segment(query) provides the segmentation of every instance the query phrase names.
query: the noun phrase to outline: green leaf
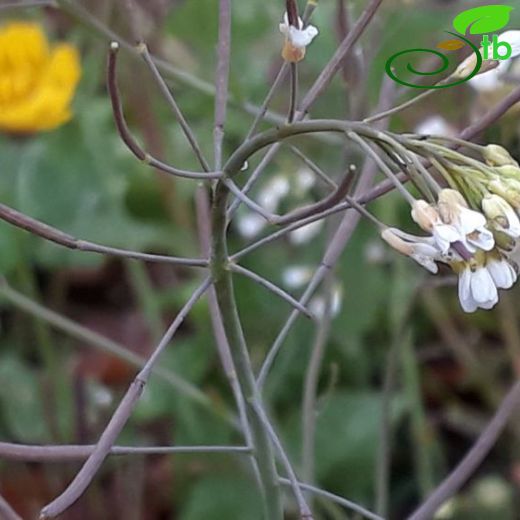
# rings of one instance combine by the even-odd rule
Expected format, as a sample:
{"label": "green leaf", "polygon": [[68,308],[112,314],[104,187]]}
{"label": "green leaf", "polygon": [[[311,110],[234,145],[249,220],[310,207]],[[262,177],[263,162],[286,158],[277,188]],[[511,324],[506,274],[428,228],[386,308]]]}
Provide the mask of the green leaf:
{"label": "green leaf", "polygon": [[246,479],[221,475],[200,480],[193,490],[180,516],[180,520],[220,520],[225,519],[258,520],[262,517],[259,496],[254,487],[254,483]]}
{"label": "green leaf", "polygon": [[469,34],[482,34],[494,32],[499,30],[506,26],[509,22],[511,12],[513,8],[506,5],[489,5],[474,8],[464,11],[457,15],[453,21],[453,27],[460,33],[464,35],[469,31]]}
{"label": "green leaf", "polygon": [[18,360],[11,356],[3,356],[0,360],[0,379],[2,391],[0,393],[0,409],[2,416],[2,421],[13,438],[20,442],[41,443],[48,439],[48,431],[43,414],[43,406],[41,400],[41,387],[35,373]]}

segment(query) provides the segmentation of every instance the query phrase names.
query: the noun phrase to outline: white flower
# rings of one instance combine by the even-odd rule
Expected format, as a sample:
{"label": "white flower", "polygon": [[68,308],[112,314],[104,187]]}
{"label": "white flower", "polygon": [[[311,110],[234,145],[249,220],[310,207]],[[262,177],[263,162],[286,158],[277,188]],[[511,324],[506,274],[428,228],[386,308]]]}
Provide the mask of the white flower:
{"label": "white flower", "polygon": [[442,116],[437,115],[433,115],[428,117],[422,121],[415,127],[414,132],[418,134],[425,135],[433,135],[450,137],[450,136],[454,137],[457,133],[455,128],[448,123]]}
{"label": "white flower", "polygon": [[[508,43],[511,47],[512,52],[510,58],[506,60],[500,60],[496,68],[475,76],[469,82],[474,89],[483,92],[490,92],[504,85],[503,79],[511,66],[512,60],[520,55],[520,30],[511,30],[504,32],[498,36],[498,41]],[[493,52],[493,45],[491,44],[487,50],[487,57],[492,60]]]}
{"label": "white flower", "polygon": [[498,229],[514,239],[520,237],[520,220],[510,204],[500,196],[493,194],[487,194],[482,201],[482,208],[486,216],[495,224]]}
{"label": "white flower", "polygon": [[290,239],[292,243],[297,245],[305,243],[309,241],[316,236],[319,232],[323,223],[322,219],[305,225],[290,232]]}
{"label": "white flower", "polygon": [[293,265],[295,266],[290,266],[285,269],[282,274],[282,279],[285,286],[289,288],[296,289],[301,287],[307,283],[311,279],[313,271],[309,266],[299,265]]}
{"label": "white flower", "polygon": [[288,179],[282,175],[277,175],[273,177],[263,186],[258,195],[258,204],[270,212],[275,212],[280,202],[290,191],[290,185]]}
{"label": "white flower", "polygon": [[488,255],[487,260],[485,265],[475,266],[468,263],[459,275],[459,299],[462,307],[465,312],[474,312],[477,308],[490,309],[498,302],[498,293],[497,289],[510,289],[517,280],[517,274],[515,270],[508,260],[502,257],[496,257]]}
{"label": "white flower", "polygon": [[462,270],[459,276],[458,291],[459,299],[463,310],[468,313],[474,312],[477,308],[490,309],[498,302],[498,294],[496,286],[490,273],[486,267],[480,266],[472,269],[469,265]]}
{"label": "white flower", "polygon": [[[334,317],[338,315],[341,309],[342,303],[342,287],[337,285],[333,288],[331,296],[330,305],[330,316]],[[326,308],[326,300],[324,296],[318,295],[311,300],[309,304],[309,309],[313,315],[318,318],[322,318],[325,316]]]}
{"label": "white flower", "polygon": [[500,62],[496,68],[475,76],[468,81],[471,87],[480,92],[491,92],[503,86],[504,84],[503,78],[509,69],[511,64],[510,60],[505,60]]}
{"label": "white flower", "polygon": [[283,22],[279,24],[279,30],[293,46],[299,49],[303,49],[310,44],[317,35],[319,31],[315,26],[309,25],[303,29],[303,21],[298,16],[298,27],[296,27],[289,25],[287,13],[285,13]]}
{"label": "white flower", "polygon": [[308,167],[304,166],[297,169],[295,176],[296,192],[300,195],[304,195],[315,185],[316,181],[316,176]]}
{"label": "white flower", "polygon": [[[494,248],[494,240],[492,232],[485,227],[487,222],[486,218],[482,213],[469,209],[464,199],[460,193],[452,189],[445,189],[440,192],[438,202],[439,214],[443,223],[448,226],[434,226],[434,237],[437,237],[439,245],[443,244],[441,248],[445,252],[446,241],[451,243],[460,241],[470,253],[474,253],[479,249],[489,251]],[[456,240],[453,228],[460,235]]]}
{"label": "white flower", "polygon": [[254,238],[262,230],[266,223],[265,219],[260,215],[256,213],[249,213],[236,219],[236,223],[237,229],[240,235],[245,238],[248,239]]}

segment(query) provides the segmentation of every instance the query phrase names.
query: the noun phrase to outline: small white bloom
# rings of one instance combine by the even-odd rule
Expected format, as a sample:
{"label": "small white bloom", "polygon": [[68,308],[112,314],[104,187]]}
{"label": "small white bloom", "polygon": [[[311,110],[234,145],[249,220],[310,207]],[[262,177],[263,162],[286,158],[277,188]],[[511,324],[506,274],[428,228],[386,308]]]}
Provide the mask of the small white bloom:
{"label": "small white bloom", "polygon": [[459,276],[458,291],[459,299],[462,307],[465,312],[470,313],[474,312],[477,308],[490,309],[498,302],[498,293],[493,279],[490,273],[486,267],[480,266],[473,269],[468,266],[462,270]]}
{"label": "small white bloom", "polygon": [[[333,288],[331,297],[330,306],[330,316],[334,317],[338,315],[341,309],[342,305],[342,287],[338,285]],[[313,315],[318,318],[322,318],[325,316],[326,306],[326,301],[324,296],[318,295],[311,300],[309,304],[309,309]]]}
{"label": "small white bloom", "polygon": [[292,289],[296,289],[301,287],[307,283],[311,279],[313,271],[309,266],[299,265],[293,265],[295,266],[290,266],[283,271],[282,275],[282,279],[285,286]]}
{"label": "small white bloom", "polygon": [[273,177],[263,186],[258,195],[258,204],[270,212],[275,212],[280,202],[290,191],[290,185],[288,179],[282,175],[277,175]]}
{"label": "small white bloom", "polygon": [[298,168],[295,175],[296,179],[296,189],[297,193],[301,195],[305,194],[315,185],[316,181],[316,177],[312,171],[306,166]]}
{"label": "small white bloom", "polygon": [[251,239],[258,235],[265,225],[266,223],[265,219],[257,213],[249,213],[239,217],[236,221],[236,226],[238,231],[241,236],[247,239]]}
{"label": "small white bloom", "polygon": [[428,117],[422,121],[415,127],[414,132],[418,134],[427,135],[434,135],[450,137],[450,136],[454,137],[457,133],[455,128],[451,125],[441,116],[437,115],[433,115]]}
{"label": "small white bloom", "polygon": [[301,18],[298,18],[298,28],[293,26],[289,25],[287,13],[285,13],[283,22],[279,24],[279,30],[296,48],[303,49],[310,44],[317,35],[319,31],[315,26],[309,25],[303,29],[303,22]]}
{"label": "small white bloom", "polygon": [[511,288],[516,281],[517,275],[512,265],[505,259],[499,259],[491,258],[486,262],[486,267],[492,278],[496,288],[507,289]]}
{"label": "small white bloom", "polygon": [[499,230],[511,237],[516,238],[520,237],[520,220],[511,205],[504,199],[498,195],[492,194],[487,194],[482,201],[482,208],[487,217],[493,221]]}
{"label": "small white bloom", "polygon": [[452,227],[459,233],[460,237],[458,240],[454,239],[453,229],[437,228],[437,233],[443,242],[449,240],[453,243],[459,240],[470,253],[474,253],[479,249],[486,251],[490,251],[494,246],[494,240],[492,232],[485,227],[487,222],[485,217],[482,213],[469,209],[463,197],[458,191],[451,189],[443,189],[440,193],[438,202],[439,214],[443,223]]}
{"label": "small white bloom", "polygon": [[[512,60],[520,55],[520,30],[511,30],[504,32],[498,36],[498,41],[507,43],[511,46],[512,52],[511,57],[506,60],[500,60],[498,66],[493,69],[478,75],[470,79],[469,83],[475,90],[483,92],[490,92],[499,88],[504,85],[503,79],[512,65]],[[491,59],[493,55],[493,45],[491,44],[488,48],[487,56]]]}
{"label": "small white bloom", "polygon": [[296,229],[290,232],[290,239],[292,243],[298,245],[306,243],[316,236],[319,232],[323,224],[322,220],[312,222],[306,225]]}

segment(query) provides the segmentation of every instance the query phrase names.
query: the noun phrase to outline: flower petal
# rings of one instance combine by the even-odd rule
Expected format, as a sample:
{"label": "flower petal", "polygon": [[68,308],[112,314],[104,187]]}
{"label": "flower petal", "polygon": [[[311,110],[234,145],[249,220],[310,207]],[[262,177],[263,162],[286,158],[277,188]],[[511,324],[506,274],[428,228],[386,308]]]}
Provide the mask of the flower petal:
{"label": "flower petal", "polygon": [[[488,270],[484,267],[480,267],[470,274],[470,287],[471,295],[480,308],[484,305],[491,305],[491,308],[498,300],[498,292],[492,277]],[[490,308],[489,306],[484,308]]]}
{"label": "flower petal", "polygon": [[466,236],[466,245],[470,244],[481,249],[485,251],[490,251],[494,248],[495,244],[494,238],[492,232],[484,228],[480,228],[467,235]]}
{"label": "flower petal", "polygon": [[511,265],[508,261],[503,259],[499,260],[492,259],[487,262],[486,267],[490,274],[497,288],[508,289],[515,283],[517,276],[515,271]]}
{"label": "flower petal", "polygon": [[465,312],[470,313],[474,312],[477,308],[477,304],[473,298],[470,290],[471,274],[472,274],[469,268],[465,268],[459,275],[458,288],[458,294],[460,303],[462,308]]}

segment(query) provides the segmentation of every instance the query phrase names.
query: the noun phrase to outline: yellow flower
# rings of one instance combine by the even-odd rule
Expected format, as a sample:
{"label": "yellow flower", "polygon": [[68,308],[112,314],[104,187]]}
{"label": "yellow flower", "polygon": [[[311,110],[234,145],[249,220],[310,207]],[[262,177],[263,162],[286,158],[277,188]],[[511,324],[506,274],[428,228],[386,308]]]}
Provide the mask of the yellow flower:
{"label": "yellow flower", "polygon": [[36,23],[22,22],[11,22],[0,29],[0,129],[12,133],[29,133],[53,129],[67,122],[71,117],[70,105],[81,73],[78,51],[71,45],[62,43],[51,47],[40,25]]}

